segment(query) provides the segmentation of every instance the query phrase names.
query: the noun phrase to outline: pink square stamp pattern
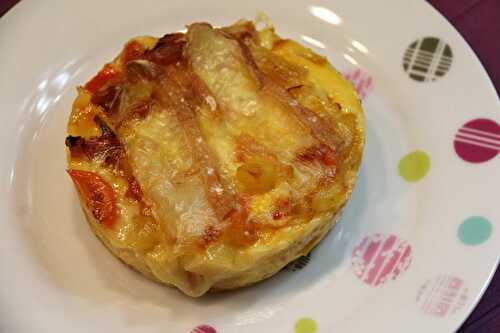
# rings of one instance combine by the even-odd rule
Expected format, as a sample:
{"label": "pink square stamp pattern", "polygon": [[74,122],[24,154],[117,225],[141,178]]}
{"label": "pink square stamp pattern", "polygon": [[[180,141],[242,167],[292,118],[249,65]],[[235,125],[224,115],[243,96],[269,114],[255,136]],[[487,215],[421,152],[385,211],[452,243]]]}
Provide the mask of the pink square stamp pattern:
{"label": "pink square stamp pattern", "polygon": [[351,82],[357,93],[359,97],[363,100],[373,89],[373,78],[369,74],[358,68],[343,73],[344,78]]}
{"label": "pink square stamp pattern", "polygon": [[429,280],[420,287],[417,293],[416,302],[419,309],[426,314],[438,317],[444,317],[453,314],[462,308],[468,300],[468,291],[462,279],[454,276],[446,275],[441,275]]}

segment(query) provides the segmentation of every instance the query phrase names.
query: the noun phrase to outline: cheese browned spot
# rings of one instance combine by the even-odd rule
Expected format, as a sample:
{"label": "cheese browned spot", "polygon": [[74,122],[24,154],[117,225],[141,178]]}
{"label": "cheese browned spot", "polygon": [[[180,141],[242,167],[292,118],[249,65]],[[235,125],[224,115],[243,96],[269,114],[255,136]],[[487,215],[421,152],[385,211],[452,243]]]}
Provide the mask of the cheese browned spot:
{"label": "cheese browned spot", "polygon": [[83,157],[85,157],[90,160],[98,159],[102,160],[105,165],[112,167],[117,167],[123,157],[124,153],[122,145],[112,130],[97,116],[93,119],[101,130],[101,135],[97,137],[93,137],[89,139],[86,139],[80,136],[67,136],[65,143],[70,150],[71,156],[76,159]]}

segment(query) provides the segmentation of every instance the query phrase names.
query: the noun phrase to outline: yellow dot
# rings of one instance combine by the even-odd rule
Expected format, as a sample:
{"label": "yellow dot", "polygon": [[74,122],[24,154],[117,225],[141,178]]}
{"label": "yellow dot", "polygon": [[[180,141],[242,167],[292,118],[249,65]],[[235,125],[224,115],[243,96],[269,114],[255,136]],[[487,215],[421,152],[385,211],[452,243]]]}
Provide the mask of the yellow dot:
{"label": "yellow dot", "polygon": [[424,177],[428,173],[431,164],[429,156],[425,152],[418,150],[406,154],[400,161],[398,168],[400,174],[402,178],[409,182],[414,182],[418,181]]}
{"label": "yellow dot", "polygon": [[298,320],[297,321],[295,325],[295,333],[316,333],[317,331],[317,324],[314,319],[308,318],[302,318]]}

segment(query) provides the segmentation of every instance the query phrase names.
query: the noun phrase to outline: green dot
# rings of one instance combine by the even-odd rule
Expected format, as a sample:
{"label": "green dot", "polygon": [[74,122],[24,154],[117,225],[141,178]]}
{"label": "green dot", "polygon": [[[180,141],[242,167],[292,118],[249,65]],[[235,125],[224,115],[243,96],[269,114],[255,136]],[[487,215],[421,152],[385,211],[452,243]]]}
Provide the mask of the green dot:
{"label": "green dot", "polygon": [[298,320],[297,321],[295,325],[295,333],[313,333],[317,332],[317,324],[314,319],[308,318],[302,318]]}
{"label": "green dot", "polygon": [[415,182],[423,178],[428,172],[430,168],[431,163],[428,154],[420,150],[416,150],[411,152],[406,155],[400,160],[398,168],[400,174],[402,178],[409,182]]}
{"label": "green dot", "polygon": [[469,245],[476,245],[480,244],[484,242],[490,237],[492,230],[492,226],[490,222],[486,219],[482,217],[475,216],[467,218],[464,222],[462,222],[458,229],[458,237],[464,244]]}

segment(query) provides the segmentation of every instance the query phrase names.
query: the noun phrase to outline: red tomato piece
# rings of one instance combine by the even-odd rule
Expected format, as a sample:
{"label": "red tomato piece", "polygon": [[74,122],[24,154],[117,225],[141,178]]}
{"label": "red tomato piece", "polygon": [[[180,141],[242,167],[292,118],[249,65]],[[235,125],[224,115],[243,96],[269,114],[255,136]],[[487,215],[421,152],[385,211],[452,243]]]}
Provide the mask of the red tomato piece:
{"label": "red tomato piece", "polygon": [[96,92],[112,79],[117,77],[119,73],[116,69],[111,66],[112,65],[107,64],[102,68],[98,74],[89,81],[86,83],[85,88],[93,94]]}
{"label": "red tomato piece", "polygon": [[130,41],[132,42],[127,43],[122,53],[122,59],[124,63],[126,63],[130,61],[135,60],[142,56],[145,51],[144,47],[139,42],[135,41]]}
{"label": "red tomato piece", "polygon": [[92,172],[70,169],[68,172],[76,186],[78,190],[85,200],[88,208],[90,209],[94,217],[102,224],[110,228],[114,226],[117,216],[117,212],[116,197],[112,187],[104,179]]}

